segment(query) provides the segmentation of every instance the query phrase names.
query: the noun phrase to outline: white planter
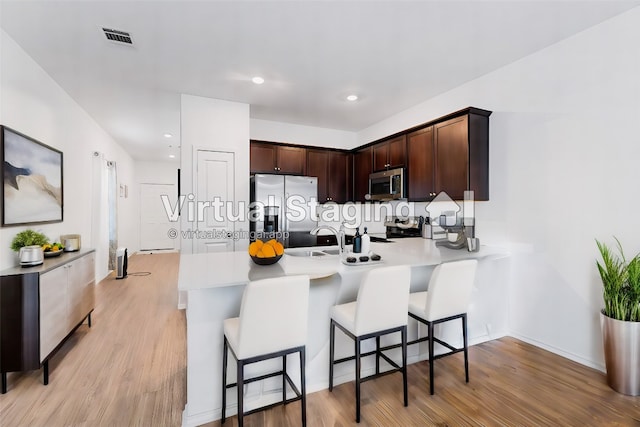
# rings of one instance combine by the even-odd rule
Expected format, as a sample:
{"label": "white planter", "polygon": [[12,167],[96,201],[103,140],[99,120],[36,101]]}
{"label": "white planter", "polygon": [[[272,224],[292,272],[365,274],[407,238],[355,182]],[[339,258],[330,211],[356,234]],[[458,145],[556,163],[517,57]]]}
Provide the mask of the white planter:
{"label": "white planter", "polygon": [[601,312],[601,322],[603,337],[604,351],[607,374],[607,381],[609,386],[616,391],[622,394],[636,396],[640,395],[640,322],[621,321],[608,317]]}

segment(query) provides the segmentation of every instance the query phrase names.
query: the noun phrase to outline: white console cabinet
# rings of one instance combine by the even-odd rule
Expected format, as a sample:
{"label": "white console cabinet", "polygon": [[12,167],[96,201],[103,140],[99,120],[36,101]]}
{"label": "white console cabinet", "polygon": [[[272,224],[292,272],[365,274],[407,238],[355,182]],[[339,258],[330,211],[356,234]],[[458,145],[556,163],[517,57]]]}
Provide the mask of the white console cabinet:
{"label": "white console cabinet", "polygon": [[0,272],[0,363],[0,371],[2,382],[2,394],[7,391],[7,372],[24,371],[44,368],[44,385],[48,384],[48,362],[58,349],[85,320],[91,327],[91,314],[94,308],[95,270],[95,251],[90,249],[69,253],[64,253],[57,257],[48,259],[40,266],[24,268],[18,267]]}
{"label": "white console cabinet", "polygon": [[94,303],[94,274],[95,256],[93,252],[87,255],[40,275],[39,285],[40,299],[40,361],[42,362],[69,333],[80,323],[84,320],[93,309]]}

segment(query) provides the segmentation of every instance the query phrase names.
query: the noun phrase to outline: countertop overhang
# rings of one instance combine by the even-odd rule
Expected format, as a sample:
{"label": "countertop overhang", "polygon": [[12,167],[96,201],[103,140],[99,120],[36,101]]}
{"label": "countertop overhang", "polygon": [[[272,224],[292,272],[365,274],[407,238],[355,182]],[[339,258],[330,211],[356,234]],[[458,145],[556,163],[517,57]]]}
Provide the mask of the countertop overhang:
{"label": "countertop overhang", "polygon": [[[253,263],[246,251],[210,253],[206,254],[182,254],[180,258],[178,289],[184,291],[231,286],[244,285],[250,281],[268,278],[304,274],[316,279],[329,276],[336,273],[347,274],[355,269],[359,270],[394,265],[425,266],[433,266],[446,262],[467,259],[482,259],[488,257],[497,258],[507,256],[509,251],[502,247],[481,245],[479,252],[470,252],[463,249],[458,250],[435,246],[434,240],[418,238],[406,238],[404,239],[395,239],[390,243],[371,243],[371,251],[380,255],[384,262],[370,265],[349,266],[342,264],[339,255],[329,255],[318,257],[302,257],[292,256],[287,253],[306,250],[321,250],[325,247],[287,249],[280,262],[269,266],[261,266]],[[336,248],[334,245],[325,248]]]}

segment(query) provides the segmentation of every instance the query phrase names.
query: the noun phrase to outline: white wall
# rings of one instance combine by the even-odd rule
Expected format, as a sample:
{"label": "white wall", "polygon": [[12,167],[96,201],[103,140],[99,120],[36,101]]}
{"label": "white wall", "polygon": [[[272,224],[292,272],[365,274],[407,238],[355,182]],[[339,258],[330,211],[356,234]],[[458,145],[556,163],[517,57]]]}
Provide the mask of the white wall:
{"label": "white wall", "polygon": [[[116,162],[120,182],[130,185],[133,181],[133,161],[130,156],[23,51],[4,31],[0,30],[1,71],[0,76],[0,122],[37,140],[63,152],[64,206],[64,222],[60,223],[30,226],[8,227],[0,229],[0,270],[18,264],[17,257],[9,248],[10,242],[17,233],[27,228],[33,228],[42,232],[52,239],[58,239],[60,234],[75,233],[81,234],[83,247],[107,247],[108,241],[91,242],[92,160],[92,152],[97,151],[103,153],[105,158]],[[136,202],[134,198],[118,198],[119,223],[118,227],[119,245],[136,248],[137,242],[133,237],[136,226],[134,219]],[[106,269],[106,260],[98,260],[97,265],[97,276]]]}
{"label": "white wall", "polygon": [[332,129],[300,125],[256,119],[250,119],[250,133],[251,139],[314,146],[342,149],[353,149],[357,144],[357,133]]}
{"label": "white wall", "polygon": [[177,185],[177,171],[180,166],[179,162],[173,162],[147,161],[135,160],[135,180],[136,184],[146,183],[163,184],[172,184]]}
{"label": "white wall", "polygon": [[638,193],[640,148],[637,123],[640,116],[640,59],[637,42],[640,38],[640,7],[630,11],[377,124],[359,133],[359,145],[470,105],[494,111],[490,121],[490,201],[476,204],[478,236],[484,243],[509,243],[513,254],[510,290],[510,328],[513,335],[586,364],[603,369],[603,361],[599,315],[602,305],[601,286],[595,265],[597,254],[595,238],[611,243],[613,234],[618,236],[630,255],[640,251],[640,228],[633,222],[640,207]]}
{"label": "white wall", "polygon": [[[182,94],[181,99],[181,192],[185,195],[193,193],[195,179],[194,154],[199,149],[231,152],[235,154],[235,169],[234,173],[236,202],[249,203],[249,105],[247,104],[187,95]],[[250,223],[246,220],[235,222],[235,232],[248,232]],[[188,223],[186,215],[182,215],[181,222],[182,230],[197,229],[197,224]],[[193,241],[189,240],[182,240],[181,247],[182,253],[191,253]],[[236,244],[236,250],[246,250],[249,238],[240,240]]]}

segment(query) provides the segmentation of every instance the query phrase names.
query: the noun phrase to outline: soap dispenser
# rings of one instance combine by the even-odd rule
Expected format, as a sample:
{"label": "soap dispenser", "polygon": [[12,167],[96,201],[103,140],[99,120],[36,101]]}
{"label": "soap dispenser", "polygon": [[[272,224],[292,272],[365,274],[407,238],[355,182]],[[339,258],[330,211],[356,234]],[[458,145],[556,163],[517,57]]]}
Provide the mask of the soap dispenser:
{"label": "soap dispenser", "polygon": [[367,233],[367,227],[364,227],[364,232],[361,238],[361,250],[363,254],[368,255],[370,251],[370,237]]}
{"label": "soap dispenser", "polygon": [[356,253],[361,253],[362,251],[362,237],[359,232],[359,228],[356,228],[356,232],[354,237],[353,240],[353,252]]}

